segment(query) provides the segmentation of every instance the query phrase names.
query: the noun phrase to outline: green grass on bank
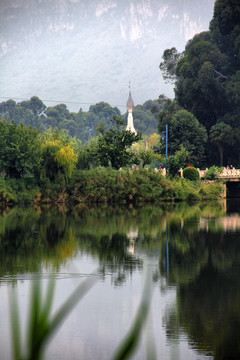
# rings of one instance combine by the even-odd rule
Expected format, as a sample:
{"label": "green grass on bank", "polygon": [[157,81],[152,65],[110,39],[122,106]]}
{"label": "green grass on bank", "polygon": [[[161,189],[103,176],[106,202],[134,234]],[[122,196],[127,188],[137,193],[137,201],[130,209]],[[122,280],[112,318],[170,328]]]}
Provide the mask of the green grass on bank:
{"label": "green grass on bank", "polygon": [[223,189],[222,183],[217,182],[206,183],[202,181],[192,181],[181,178],[169,179],[162,176],[160,172],[155,172],[154,170],[140,169],[136,170],[126,169],[117,171],[111,168],[102,168],[101,167],[88,170],[79,170],[74,173],[68,184],[61,175],[51,182],[47,179],[38,180],[33,178],[15,179],[6,179],[0,178],[0,204],[17,203],[54,203],[58,202],[91,203],[143,203],[172,200],[179,201],[213,200],[219,198]]}

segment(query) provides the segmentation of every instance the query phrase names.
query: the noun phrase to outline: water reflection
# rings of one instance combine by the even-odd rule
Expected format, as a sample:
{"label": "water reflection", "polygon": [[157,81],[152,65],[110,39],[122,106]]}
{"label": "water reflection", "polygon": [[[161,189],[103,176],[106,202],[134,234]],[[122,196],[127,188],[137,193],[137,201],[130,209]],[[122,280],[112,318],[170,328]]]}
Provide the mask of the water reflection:
{"label": "water reflection", "polygon": [[[44,269],[58,274],[62,268],[82,254],[96,260],[99,276],[104,282],[109,277],[114,288],[124,287],[135,275],[142,272],[146,258],[153,264],[155,260],[159,264],[153,275],[155,284],[159,283],[160,299],[169,291],[176,291],[176,300],[164,309],[163,324],[166,330],[167,346],[176,348],[175,344],[188,343],[201,357],[205,355],[215,359],[240,359],[240,346],[237,333],[240,327],[240,286],[239,277],[240,255],[239,239],[240,231],[240,208],[238,203],[223,203],[202,203],[193,205],[181,204],[164,204],[158,207],[148,206],[142,209],[133,208],[129,209],[107,207],[90,209],[81,206],[69,209],[64,207],[24,208],[3,209],[0,213],[0,285],[21,278],[18,274],[41,273]],[[153,316],[159,310],[153,307]]]}
{"label": "water reflection", "polygon": [[[226,359],[240,359],[240,351],[239,333],[240,325],[240,284],[239,280],[240,254],[239,240],[240,236],[240,217],[239,213],[226,214],[221,217],[215,217],[211,214],[190,218],[182,224],[168,223],[168,231],[169,235],[163,248],[160,266],[161,273],[167,277],[169,284],[177,286],[177,296],[176,307],[172,307],[165,315],[165,322],[169,341],[180,338],[186,332],[190,345],[205,355],[212,355],[215,360]],[[169,260],[169,272],[166,264]]]}

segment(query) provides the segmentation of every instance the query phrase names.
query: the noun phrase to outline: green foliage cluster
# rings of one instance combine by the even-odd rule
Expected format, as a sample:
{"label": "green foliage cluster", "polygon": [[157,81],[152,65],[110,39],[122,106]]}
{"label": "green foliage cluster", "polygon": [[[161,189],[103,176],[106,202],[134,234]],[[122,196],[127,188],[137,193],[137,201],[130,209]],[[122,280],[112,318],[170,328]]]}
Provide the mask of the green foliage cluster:
{"label": "green foliage cluster", "polygon": [[135,170],[125,169],[118,171],[111,168],[96,168],[89,171],[79,171],[75,173],[70,182],[70,197],[74,202],[101,203],[128,203],[155,202],[167,200],[194,200],[215,199],[219,198],[223,189],[221,183],[216,183],[206,184],[200,181],[192,182],[182,178],[170,180],[163,177],[160,173],[150,169],[141,169]]}
{"label": "green foliage cluster", "polygon": [[199,180],[200,178],[199,171],[194,167],[187,167],[183,169],[183,177],[186,179],[194,181],[195,180]]}
{"label": "green foliage cluster", "polygon": [[0,155],[0,174],[6,177],[19,179],[20,178],[35,176],[37,178],[48,178],[51,180],[55,179],[58,175],[63,175],[67,180],[71,175],[73,170],[77,162],[77,158],[78,142],[70,136],[64,131],[55,130],[49,129],[42,134],[37,130],[22,124],[18,125],[15,123],[8,123],[5,121],[0,121],[0,140],[1,144]]}
{"label": "green foliage cluster", "polygon": [[[73,200],[77,202],[87,202],[91,203],[104,202],[121,203],[154,201],[158,199],[162,199],[165,193],[166,197],[171,188],[166,179],[159,173],[154,172],[153,170],[135,169],[125,169],[118,171],[111,168],[104,168],[100,167],[85,171],[76,171],[70,182],[71,190],[70,195]],[[171,197],[169,193],[169,199]]]}
{"label": "green foliage cluster", "polygon": [[98,140],[95,157],[99,160],[99,164],[102,166],[111,166],[115,169],[119,169],[125,166],[130,165],[135,162],[135,157],[134,153],[130,149],[132,144],[138,142],[142,136],[140,132],[137,132],[137,134],[133,133],[132,132],[121,128],[124,124],[124,121],[119,117],[117,118],[113,118],[113,122],[115,122],[115,126],[107,130],[102,127],[100,130],[101,131],[101,135]]}
{"label": "green foliage cluster", "polygon": [[223,191],[223,186],[220,182],[216,182],[208,184],[201,181],[193,181],[183,178],[176,178],[172,180],[172,185],[174,188],[174,199],[177,200],[191,201],[208,200],[215,200],[220,198]]}
{"label": "green foliage cluster", "polygon": [[[170,138],[176,126],[173,119],[180,107],[193,114],[199,123],[193,126],[192,137],[190,144],[190,156],[194,156],[191,161],[198,167],[201,160],[208,166],[213,163],[221,165],[232,163],[235,167],[239,166],[239,151],[234,150],[240,146],[240,126],[239,121],[240,105],[240,88],[239,84],[240,76],[240,53],[239,48],[240,28],[239,23],[240,13],[239,0],[228,1],[216,0],[214,7],[214,11],[209,30],[195,35],[186,45],[185,50],[182,54],[178,54],[175,48],[165,50],[163,56],[163,62],[159,65],[165,79],[175,80],[175,98],[170,107],[168,102],[163,110],[159,114],[159,130],[162,131],[165,123],[170,124],[169,128],[173,127],[170,133]],[[186,144],[189,136],[185,133],[187,126],[177,139],[175,131],[174,138],[189,150]],[[191,153],[192,145],[197,147],[198,140],[195,142],[195,135],[203,136],[201,151],[197,154],[195,150]],[[177,150],[171,148],[171,156]],[[202,149],[207,156],[204,160]],[[172,146],[170,140],[168,145]]]}
{"label": "green foliage cluster", "polygon": [[223,170],[223,167],[218,167],[214,165],[208,169],[205,174],[205,179],[208,180],[216,180],[219,176]]}
{"label": "green foliage cluster", "polygon": [[179,175],[179,170],[185,168],[190,159],[188,150],[181,145],[180,150],[177,150],[174,155],[171,155],[168,160],[168,170],[169,174],[173,177],[174,176]]}
{"label": "green foliage cluster", "polygon": [[[174,156],[181,148],[187,149],[188,153],[188,159],[197,166],[203,164],[205,153],[205,148],[207,141],[207,132],[205,128],[201,125],[197,119],[193,114],[186,110],[177,110],[178,106],[170,101],[166,101],[166,105],[164,111],[161,112],[161,119],[164,121],[159,121],[159,132],[161,133],[165,128],[165,124],[168,123],[168,149],[170,156]],[[160,143],[159,149],[160,153],[164,153],[166,150],[166,144],[163,139]]]}
{"label": "green foliage cluster", "polygon": [[207,184],[201,181],[191,181],[181,178],[177,178],[172,180],[167,179],[158,172],[151,169],[129,169],[115,170],[112,168],[96,167],[89,170],[75,170],[71,178],[67,183],[62,174],[59,174],[53,182],[46,178],[40,180],[32,178],[17,179],[0,179],[0,203],[4,204],[19,203],[85,203],[93,204],[98,203],[110,203],[115,204],[159,202],[159,201],[178,200],[184,201],[195,200],[218,199],[223,191],[222,184],[219,182]]}
{"label": "green foliage cluster", "polygon": [[16,178],[6,179],[0,178],[0,203],[5,205],[13,203],[19,203],[23,202],[28,203],[34,202],[34,201],[38,196],[40,190],[38,182],[34,178],[14,179]]}
{"label": "green foliage cluster", "polygon": [[0,121],[0,141],[1,145],[0,150],[0,173],[4,173],[8,176],[18,178],[22,177],[30,173],[35,173],[39,167],[41,162],[40,139],[40,135],[38,130],[28,127],[24,127],[22,124],[18,125],[14,123],[10,124],[5,121]]}

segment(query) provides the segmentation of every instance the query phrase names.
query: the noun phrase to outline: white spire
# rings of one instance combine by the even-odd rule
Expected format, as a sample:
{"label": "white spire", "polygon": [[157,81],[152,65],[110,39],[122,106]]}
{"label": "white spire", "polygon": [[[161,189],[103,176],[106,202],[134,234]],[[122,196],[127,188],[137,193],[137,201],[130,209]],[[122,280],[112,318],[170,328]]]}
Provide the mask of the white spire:
{"label": "white spire", "polygon": [[129,96],[127,101],[128,117],[127,125],[126,130],[130,131],[136,134],[136,131],[133,124],[133,117],[132,113],[134,105],[134,103],[131,95],[130,84],[130,80],[129,83]]}

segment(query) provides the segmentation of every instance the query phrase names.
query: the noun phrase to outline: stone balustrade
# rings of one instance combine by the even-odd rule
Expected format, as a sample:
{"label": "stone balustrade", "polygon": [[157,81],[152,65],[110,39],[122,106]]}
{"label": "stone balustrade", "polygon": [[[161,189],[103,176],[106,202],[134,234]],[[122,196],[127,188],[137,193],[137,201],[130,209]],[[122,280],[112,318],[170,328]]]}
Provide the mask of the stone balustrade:
{"label": "stone balustrade", "polygon": [[[240,169],[230,168],[224,168],[220,175],[219,174],[219,178],[240,178]],[[204,178],[207,170],[209,169],[207,168],[204,170],[200,170],[199,168],[197,169],[199,172],[200,178]],[[166,170],[165,168],[159,169],[155,168],[155,171],[161,171],[162,175],[165,176],[166,176]],[[180,169],[179,172],[181,177],[183,177],[183,169]]]}
{"label": "stone balustrade", "polygon": [[[240,178],[240,169],[230,168],[223,168],[223,171],[220,173],[219,178]],[[200,170],[199,168],[197,169],[199,172],[200,178],[204,178],[207,170],[209,169],[207,168],[204,170]],[[179,169],[181,170],[179,171],[182,178],[183,174],[182,176],[183,169]]]}
{"label": "stone balustrade", "polygon": [[[240,178],[240,169],[230,168],[224,168],[222,172],[220,173],[219,178]],[[200,174],[200,178],[204,177],[206,172],[209,169],[205,168],[207,169],[203,170],[198,169]]]}

